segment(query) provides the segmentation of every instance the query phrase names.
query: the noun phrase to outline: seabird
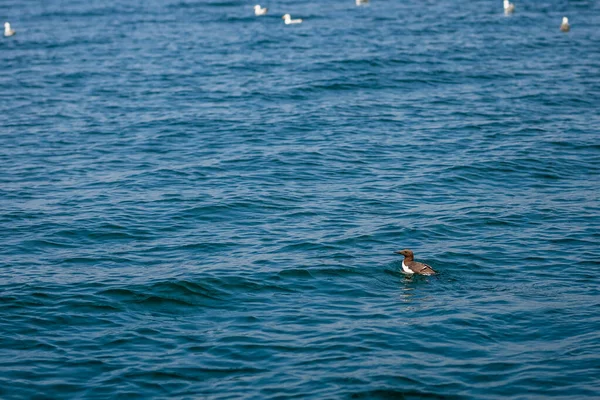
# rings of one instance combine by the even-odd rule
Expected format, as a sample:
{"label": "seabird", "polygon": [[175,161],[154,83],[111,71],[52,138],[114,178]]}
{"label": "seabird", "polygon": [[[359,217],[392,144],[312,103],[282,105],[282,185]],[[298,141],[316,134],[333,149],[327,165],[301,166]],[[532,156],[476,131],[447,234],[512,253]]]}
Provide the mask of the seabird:
{"label": "seabird", "polygon": [[281,18],[285,20],[284,21],[286,25],[289,24],[298,24],[303,22],[303,20],[301,19],[291,19],[291,18],[290,14],[286,14]]}
{"label": "seabird", "polygon": [[567,17],[563,17],[562,22],[560,28],[560,30],[564,32],[568,32],[570,30],[570,26]]}
{"label": "seabird", "polygon": [[263,8],[262,9],[260,5],[255,5],[254,8],[255,15],[258,16],[266,15],[268,11],[268,9],[267,7]]}
{"label": "seabird", "polygon": [[417,262],[414,261],[414,253],[410,250],[407,249],[403,250],[394,252],[402,255],[405,257],[402,263],[402,268],[404,273],[408,274],[433,275],[437,272],[433,270],[432,267],[423,263]]}
{"label": "seabird", "polygon": [[368,1],[370,0],[356,0],[356,4],[357,6],[364,5],[370,2]]}
{"label": "seabird", "polygon": [[504,10],[505,14],[510,14],[514,12],[515,8],[514,4],[509,2],[509,0],[504,0]]}
{"label": "seabird", "polygon": [[8,37],[12,36],[16,34],[16,31],[12,29],[9,22],[5,22],[4,25],[4,36],[7,37]]}

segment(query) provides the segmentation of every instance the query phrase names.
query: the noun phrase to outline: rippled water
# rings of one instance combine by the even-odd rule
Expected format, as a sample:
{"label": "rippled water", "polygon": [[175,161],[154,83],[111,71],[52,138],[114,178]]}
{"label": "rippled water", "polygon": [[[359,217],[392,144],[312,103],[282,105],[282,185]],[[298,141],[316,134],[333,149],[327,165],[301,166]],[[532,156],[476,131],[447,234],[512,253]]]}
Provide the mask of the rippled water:
{"label": "rippled water", "polygon": [[[272,1],[268,17],[254,18],[251,2],[232,0],[180,1],[26,1],[1,8],[18,35],[0,40],[0,241],[0,398],[302,398],[415,399],[594,398],[600,393],[600,63],[600,3],[591,0],[516,2],[516,14],[503,16],[501,0],[408,2],[375,0],[367,7],[355,7],[353,0],[321,2]],[[404,277],[395,250],[409,248],[441,273],[434,277]],[[305,20],[301,26],[285,26],[279,16],[286,12]],[[558,30],[563,14],[568,16],[573,30],[566,35]]]}

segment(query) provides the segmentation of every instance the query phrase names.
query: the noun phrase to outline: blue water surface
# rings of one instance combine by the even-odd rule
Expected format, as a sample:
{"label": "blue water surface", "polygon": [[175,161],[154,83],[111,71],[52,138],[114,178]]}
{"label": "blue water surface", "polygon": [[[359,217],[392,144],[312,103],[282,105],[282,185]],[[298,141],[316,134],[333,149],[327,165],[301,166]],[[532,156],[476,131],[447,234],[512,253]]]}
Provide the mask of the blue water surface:
{"label": "blue water surface", "polygon": [[[1,19],[10,21],[17,35],[0,39],[0,399],[134,398],[229,399],[484,399],[599,398],[600,383],[600,1],[517,1],[514,15],[504,16],[501,1],[410,1],[372,0],[368,6],[356,7],[353,0],[307,1],[271,0],[267,17],[254,17],[253,2],[236,0],[85,0],[0,1]],[[406,247],[441,273],[433,277],[405,277],[395,251]],[[287,27],[280,18],[285,12],[305,22]],[[568,16],[573,29],[565,34],[558,29],[563,16]]]}

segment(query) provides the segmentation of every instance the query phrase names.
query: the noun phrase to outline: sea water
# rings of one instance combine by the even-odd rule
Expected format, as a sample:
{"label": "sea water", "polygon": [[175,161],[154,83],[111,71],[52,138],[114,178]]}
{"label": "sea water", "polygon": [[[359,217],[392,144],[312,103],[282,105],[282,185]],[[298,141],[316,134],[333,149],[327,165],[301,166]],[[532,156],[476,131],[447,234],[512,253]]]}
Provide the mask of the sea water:
{"label": "sea water", "polygon": [[[375,1],[357,8],[353,0],[260,2],[270,14],[255,18],[252,2],[235,0],[25,1],[2,4],[2,15],[18,33],[0,41],[0,399],[57,398],[273,399],[277,398],[356,399],[471,399],[598,398],[600,387],[600,3],[592,0],[517,2],[515,14],[505,17],[501,1]],[[406,277],[401,272],[401,257],[393,252],[406,248],[440,273],[432,277]],[[285,12],[305,22],[287,27],[280,18]],[[558,30],[564,15],[572,22],[569,34]]]}

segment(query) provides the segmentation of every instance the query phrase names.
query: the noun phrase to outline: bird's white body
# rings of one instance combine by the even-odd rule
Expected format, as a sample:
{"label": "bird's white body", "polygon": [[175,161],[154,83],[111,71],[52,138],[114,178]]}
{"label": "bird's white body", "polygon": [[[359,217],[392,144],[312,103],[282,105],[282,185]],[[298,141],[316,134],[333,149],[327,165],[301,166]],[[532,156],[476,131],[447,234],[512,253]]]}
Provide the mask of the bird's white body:
{"label": "bird's white body", "polygon": [[267,14],[268,10],[268,8],[263,8],[259,5],[255,5],[254,7],[254,11],[256,16],[262,16]]}
{"label": "bird's white body", "polygon": [[6,37],[13,36],[16,32],[15,30],[11,29],[10,23],[9,22],[5,22],[4,25],[4,36]]}
{"label": "bird's white body", "polygon": [[507,14],[513,13],[515,8],[514,4],[509,2],[509,0],[504,0],[504,12]]}
{"label": "bird's white body", "polygon": [[286,14],[281,18],[285,20],[284,21],[286,25],[293,24],[299,24],[303,22],[303,20],[301,19],[292,19],[290,15],[291,14]]}
{"label": "bird's white body", "polygon": [[562,22],[560,28],[561,31],[567,32],[570,30],[570,26],[567,17],[563,17]]}
{"label": "bird's white body", "polygon": [[402,268],[403,272],[407,274],[412,274],[410,275],[414,274],[414,271],[413,271],[405,265],[404,261],[402,261]]}

